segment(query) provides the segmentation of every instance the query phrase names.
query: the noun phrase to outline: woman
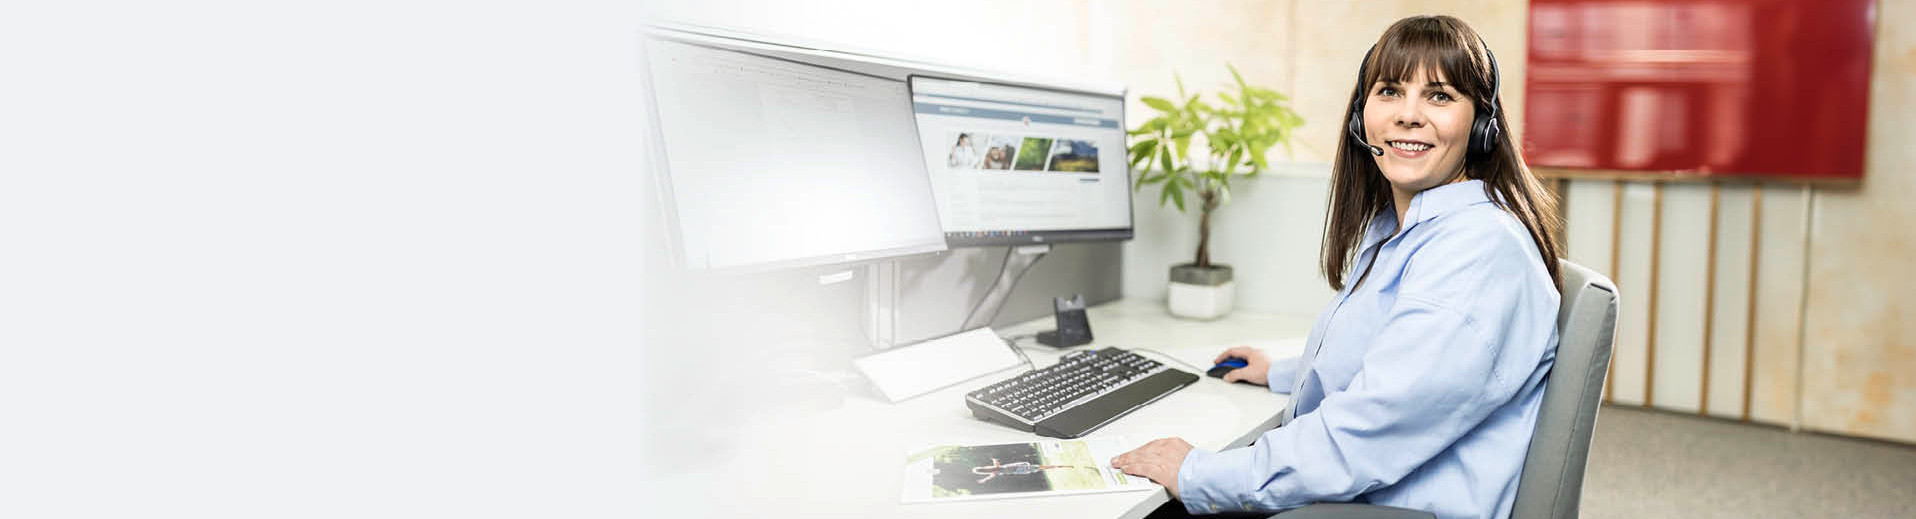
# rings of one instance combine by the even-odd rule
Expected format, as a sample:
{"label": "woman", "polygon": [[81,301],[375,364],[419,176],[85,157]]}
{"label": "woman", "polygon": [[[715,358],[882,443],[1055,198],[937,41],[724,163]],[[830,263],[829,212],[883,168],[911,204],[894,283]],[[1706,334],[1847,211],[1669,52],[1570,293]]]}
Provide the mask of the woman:
{"label": "woman", "polygon": [[982,162],[981,169],[1001,170],[1010,168],[1012,151],[1009,146],[997,146],[988,148]]}
{"label": "woman", "polygon": [[972,168],[978,160],[977,154],[973,146],[970,133],[961,133],[958,137],[957,141],[948,156],[948,167],[955,168]]}
{"label": "woman", "polygon": [[1002,474],[1015,475],[1022,475],[1038,473],[1047,470],[1066,468],[1082,468],[1096,470],[1095,467],[1063,465],[1035,465],[1029,462],[1021,461],[1003,465],[997,458],[993,458],[993,465],[974,467],[971,473],[986,476],[976,482],[981,485]]}
{"label": "woman", "polygon": [[1323,272],[1337,295],[1314,325],[1303,356],[1274,363],[1257,349],[1233,347],[1218,358],[1243,358],[1249,363],[1226,378],[1264,384],[1293,398],[1283,426],[1265,433],[1253,447],[1216,452],[1194,449],[1180,438],[1161,439],[1113,459],[1113,467],[1163,484],[1192,513],[1282,510],[1316,502],[1364,502],[1429,511],[1446,518],[1507,518],[1556,347],[1555,317],[1559,305],[1555,204],[1499,129],[1506,127],[1497,94],[1495,61],[1479,36],[1455,17],[1423,16],[1399,20],[1377,41],[1361,67],[1346,120],[1350,127],[1334,164],[1321,259]]}

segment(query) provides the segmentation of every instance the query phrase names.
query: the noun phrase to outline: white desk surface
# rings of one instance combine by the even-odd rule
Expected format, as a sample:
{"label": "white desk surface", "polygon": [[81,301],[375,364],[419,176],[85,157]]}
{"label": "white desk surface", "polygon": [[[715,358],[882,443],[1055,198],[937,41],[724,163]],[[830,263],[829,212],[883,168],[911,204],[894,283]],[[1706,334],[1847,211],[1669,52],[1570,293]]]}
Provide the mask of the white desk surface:
{"label": "white desk surface", "polygon": [[[1044,438],[972,417],[962,398],[966,392],[1017,373],[1023,366],[966,382],[897,404],[887,403],[867,389],[854,391],[833,407],[803,411],[768,410],[760,420],[722,440],[737,446],[714,453],[706,462],[675,468],[673,474],[648,474],[643,478],[655,482],[645,493],[676,502],[665,507],[705,517],[760,516],[787,517],[942,517],[1131,518],[1142,517],[1169,499],[1164,490],[1033,498],[1018,498],[945,503],[901,504],[902,465],[907,453],[935,445],[1033,442]],[[1311,323],[1309,317],[1240,311],[1210,323],[1172,318],[1160,301],[1126,299],[1093,307],[1087,310],[1096,341],[1078,348],[1118,347],[1161,351],[1197,368],[1201,380],[1093,432],[1091,437],[1120,435],[1133,445],[1176,435],[1201,448],[1216,449],[1244,446],[1275,424],[1288,399],[1261,386],[1230,384],[1202,375],[1217,353],[1230,346],[1251,344],[1279,358],[1300,354]],[[1019,341],[1036,366],[1050,366],[1061,353],[1027,339]],[[1000,336],[1015,337],[1054,327],[1050,316],[999,330]],[[1138,352],[1148,357],[1164,360],[1152,352]],[[1193,369],[1174,362],[1165,362],[1180,369]]]}

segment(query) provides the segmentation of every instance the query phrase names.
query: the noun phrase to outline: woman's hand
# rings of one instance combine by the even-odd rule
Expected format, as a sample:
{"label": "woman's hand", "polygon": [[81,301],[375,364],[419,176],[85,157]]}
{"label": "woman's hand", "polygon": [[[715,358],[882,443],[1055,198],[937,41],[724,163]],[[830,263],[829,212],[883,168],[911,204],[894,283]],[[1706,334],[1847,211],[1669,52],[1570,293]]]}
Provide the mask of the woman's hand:
{"label": "woman's hand", "polygon": [[1144,477],[1165,487],[1173,499],[1178,499],[1179,493],[1177,477],[1182,464],[1193,446],[1181,438],[1174,437],[1155,440],[1135,450],[1116,456],[1111,463],[1112,467],[1129,474]]}
{"label": "woman's hand", "polygon": [[1240,358],[1246,360],[1247,366],[1227,372],[1222,379],[1226,382],[1232,382],[1243,381],[1262,386],[1268,384],[1268,377],[1271,359],[1261,350],[1247,346],[1238,346],[1229,349],[1222,353],[1215,359],[1213,363],[1222,362],[1228,358]]}

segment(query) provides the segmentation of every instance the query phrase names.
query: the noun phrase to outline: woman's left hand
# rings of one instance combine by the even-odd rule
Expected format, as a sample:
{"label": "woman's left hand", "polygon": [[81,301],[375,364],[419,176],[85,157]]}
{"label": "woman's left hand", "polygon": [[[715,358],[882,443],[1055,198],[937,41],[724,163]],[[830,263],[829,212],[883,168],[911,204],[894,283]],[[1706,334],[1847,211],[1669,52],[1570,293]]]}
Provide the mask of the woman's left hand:
{"label": "woman's left hand", "polygon": [[1128,474],[1144,477],[1165,487],[1174,499],[1179,498],[1178,474],[1182,464],[1193,446],[1181,438],[1174,437],[1155,440],[1135,450],[1119,455],[1111,461],[1112,466]]}

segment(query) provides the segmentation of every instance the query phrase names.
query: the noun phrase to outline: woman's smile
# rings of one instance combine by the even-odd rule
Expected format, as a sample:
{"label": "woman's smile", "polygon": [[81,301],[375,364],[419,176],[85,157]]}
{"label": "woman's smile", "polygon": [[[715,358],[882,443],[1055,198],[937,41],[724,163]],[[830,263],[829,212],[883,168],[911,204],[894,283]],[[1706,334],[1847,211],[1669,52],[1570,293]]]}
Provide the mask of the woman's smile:
{"label": "woman's smile", "polygon": [[1386,141],[1389,146],[1397,156],[1407,159],[1417,159],[1426,156],[1434,146],[1434,145],[1427,142],[1413,139],[1395,139]]}

